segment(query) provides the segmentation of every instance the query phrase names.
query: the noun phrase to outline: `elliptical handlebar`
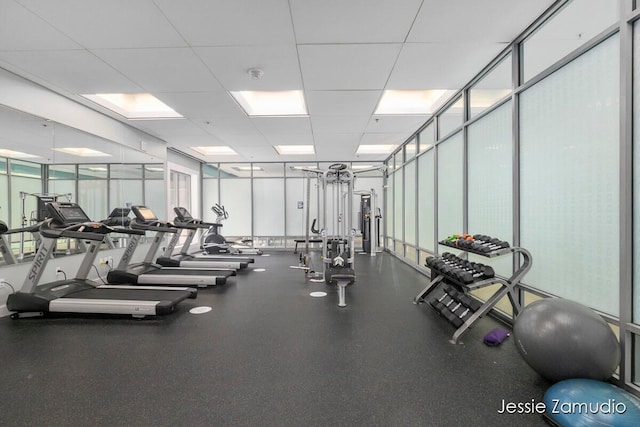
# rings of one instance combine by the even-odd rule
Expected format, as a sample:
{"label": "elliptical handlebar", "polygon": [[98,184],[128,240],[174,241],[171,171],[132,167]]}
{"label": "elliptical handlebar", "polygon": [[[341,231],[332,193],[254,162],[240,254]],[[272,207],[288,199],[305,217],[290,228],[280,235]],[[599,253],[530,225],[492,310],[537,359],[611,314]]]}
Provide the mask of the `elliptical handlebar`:
{"label": "elliptical handlebar", "polygon": [[211,209],[217,216],[217,217],[216,221],[220,221],[228,219],[229,215],[228,211],[226,210],[224,206],[217,203],[215,205],[211,207]]}

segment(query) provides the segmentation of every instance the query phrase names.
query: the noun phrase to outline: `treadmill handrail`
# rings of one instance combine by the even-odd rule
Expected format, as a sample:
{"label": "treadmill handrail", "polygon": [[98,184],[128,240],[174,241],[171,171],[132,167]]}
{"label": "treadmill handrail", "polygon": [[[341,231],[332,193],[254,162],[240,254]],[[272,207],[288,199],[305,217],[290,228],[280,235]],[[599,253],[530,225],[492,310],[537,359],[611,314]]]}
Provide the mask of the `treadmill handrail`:
{"label": "treadmill handrail", "polygon": [[30,226],[11,229],[7,230],[6,232],[2,233],[7,235],[11,234],[27,232],[38,232],[41,224],[41,222],[30,225],[29,225]]}
{"label": "treadmill handrail", "polygon": [[144,235],[146,234],[144,230],[138,229],[133,229],[128,227],[112,226],[111,226],[113,234],[114,233],[126,234],[133,235]]}
{"label": "treadmill handrail", "polygon": [[149,223],[139,222],[136,217],[132,220],[130,225],[132,229],[135,229],[147,231],[156,231],[166,233],[177,233],[178,229],[174,227],[174,225],[168,222],[162,221],[156,221]]}
{"label": "treadmill handrail", "polygon": [[[177,226],[178,224],[183,225],[193,225],[192,229],[201,229],[215,227],[220,227],[223,225],[218,223],[205,222],[204,220],[192,217],[190,213],[186,209],[182,207],[174,207],[174,211],[177,215],[174,220],[174,224]],[[185,217],[181,217],[182,213],[181,210],[184,211]],[[216,208],[214,206],[212,209]]]}
{"label": "treadmill handrail", "polygon": [[210,228],[213,223],[207,223],[196,219],[192,219],[187,222],[180,221],[177,217],[174,222],[174,226],[179,228],[188,229],[206,229]]}
{"label": "treadmill handrail", "polygon": [[[102,241],[105,237],[106,234],[112,232],[112,228],[104,225],[104,224],[93,222],[88,222],[72,224],[65,227],[57,227],[54,223],[54,219],[50,218],[41,223],[39,229],[40,233],[43,237],[56,239],[65,237],[88,240]],[[99,231],[83,231],[85,230],[101,230]]]}

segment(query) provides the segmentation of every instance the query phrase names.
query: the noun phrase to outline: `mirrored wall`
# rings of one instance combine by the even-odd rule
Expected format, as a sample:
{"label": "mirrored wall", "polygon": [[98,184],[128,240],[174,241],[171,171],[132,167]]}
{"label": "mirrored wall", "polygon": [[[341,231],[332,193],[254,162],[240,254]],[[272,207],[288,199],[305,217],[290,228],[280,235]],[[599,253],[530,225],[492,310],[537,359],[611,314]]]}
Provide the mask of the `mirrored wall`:
{"label": "mirrored wall", "polygon": [[[156,153],[150,154],[143,149],[137,150],[61,124],[6,107],[0,105],[0,201],[0,220],[5,222],[10,229],[24,228],[36,224],[42,217],[38,210],[38,199],[45,195],[60,201],[78,202],[92,219],[99,220],[106,218],[112,209],[137,204],[145,204],[164,213],[166,205],[165,159]],[[35,243],[32,232],[10,233],[5,237],[13,253],[20,259],[34,253]]]}

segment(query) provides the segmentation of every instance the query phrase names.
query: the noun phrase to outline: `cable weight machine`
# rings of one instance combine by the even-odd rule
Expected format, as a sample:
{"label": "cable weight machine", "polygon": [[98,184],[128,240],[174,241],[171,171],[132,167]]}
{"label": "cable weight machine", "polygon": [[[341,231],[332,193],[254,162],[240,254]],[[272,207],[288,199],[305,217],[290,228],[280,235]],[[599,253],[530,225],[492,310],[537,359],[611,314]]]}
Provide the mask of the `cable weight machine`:
{"label": "cable weight machine", "polygon": [[[20,242],[18,259],[23,261],[25,253],[25,241],[24,232],[31,231],[34,237],[35,245],[35,250],[39,245],[41,239],[39,233],[30,230],[36,225],[48,218],[47,204],[53,202],[57,202],[64,198],[66,202],[70,202],[73,194],[69,193],[60,194],[54,193],[30,193],[21,191],[19,194],[21,201],[21,229],[16,231],[24,230],[20,235]],[[30,212],[29,218],[27,218],[26,211],[26,201],[27,195],[36,198],[36,209]],[[70,242],[68,239],[67,244],[67,252],[70,253]]]}
{"label": "cable weight machine", "polygon": [[[367,192],[354,192],[354,186],[356,174],[343,163],[333,163],[324,172],[316,169],[303,169],[307,174],[307,185],[306,192],[307,199],[305,221],[306,236],[304,253],[300,254],[300,264],[299,268],[305,270],[305,277],[311,281],[325,282],[337,287],[339,298],[338,306],[342,307],[346,306],[345,297],[346,287],[354,283],[356,278],[355,269],[355,239],[356,231],[353,224],[354,210],[354,195],[364,193],[373,198],[373,212],[375,212],[375,191]],[[313,271],[310,265],[311,259],[309,252],[310,208],[310,195],[311,181],[316,177],[322,189],[322,206],[320,222],[320,233],[322,240],[322,268],[318,271]],[[369,169],[358,171],[357,173],[379,170],[385,167],[373,167]],[[375,249],[378,243],[372,242],[372,256],[375,256]]]}

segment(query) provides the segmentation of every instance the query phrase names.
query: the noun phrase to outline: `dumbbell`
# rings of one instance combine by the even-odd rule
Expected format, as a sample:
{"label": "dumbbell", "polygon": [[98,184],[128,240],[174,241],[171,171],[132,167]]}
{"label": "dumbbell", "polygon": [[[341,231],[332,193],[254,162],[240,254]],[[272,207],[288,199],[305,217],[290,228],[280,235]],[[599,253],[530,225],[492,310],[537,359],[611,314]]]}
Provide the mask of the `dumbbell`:
{"label": "dumbbell", "polygon": [[441,300],[445,298],[447,294],[443,291],[441,290],[439,294],[433,294],[428,298],[427,302],[432,306],[435,308],[437,304],[441,302]]}
{"label": "dumbbell", "polygon": [[473,312],[477,311],[482,306],[481,302],[469,296],[469,295],[464,294],[459,297],[460,302],[467,307]]}
{"label": "dumbbell", "polygon": [[461,305],[459,302],[457,306],[450,310],[446,310],[448,311],[442,314],[449,322],[453,324],[457,327],[461,326],[464,322],[463,321],[455,312]]}
{"label": "dumbbell", "polygon": [[478,279],[494,277],[495,275],[493,268],[487,265],[481,264],[475,264],[472,270],[460,274],[459,279],[466,284],[472,283],[474,281]]}
{"label": "dumbbell", "polygon": [[497,250],[503,248],[509,248],[509,243],[505,241],[502,241],[496,238],[491,238],[490,236],[480,235],[474,235],[474,239],[478,242],[489,247],[493,250]]}
{"label": "dumbbell", "polygon": [[432,305],[436,310],[440,311],[445,307],[450,306],[453,301],[453,299],[446,293],[441,297]]}
{"label": "dumbbell", "polygon": [[448,292],[449,296],[457,302],[458,302],[460,296],[464,294],[460,292],[457,289],[453,288],[451,288]]}
{"label": "dumbbell", "polygon": [[465,312],[469,310],[468,307],[467,307],[461,303],[458,304],[452,312],[456,314],[459,317],[461,317],[466,314]]}

